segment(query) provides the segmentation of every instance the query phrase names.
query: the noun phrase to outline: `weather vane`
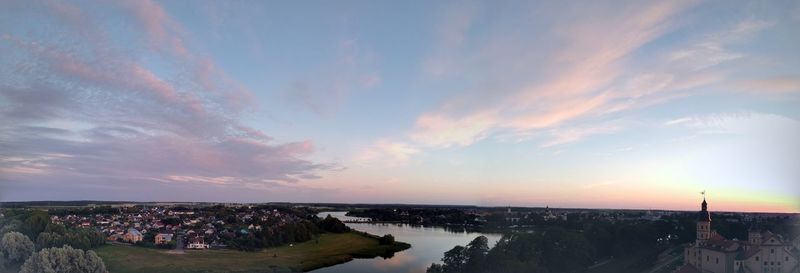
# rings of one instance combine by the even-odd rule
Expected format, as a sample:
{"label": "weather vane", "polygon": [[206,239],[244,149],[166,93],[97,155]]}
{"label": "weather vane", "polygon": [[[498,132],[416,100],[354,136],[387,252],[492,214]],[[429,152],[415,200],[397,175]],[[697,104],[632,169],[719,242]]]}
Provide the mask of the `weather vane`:
{"label": "weather vane", "polygon": [[706,193],[706,191],[704,190],[700,192],[701,194],[701,196],[702,194],[704,199],[705,199]]}

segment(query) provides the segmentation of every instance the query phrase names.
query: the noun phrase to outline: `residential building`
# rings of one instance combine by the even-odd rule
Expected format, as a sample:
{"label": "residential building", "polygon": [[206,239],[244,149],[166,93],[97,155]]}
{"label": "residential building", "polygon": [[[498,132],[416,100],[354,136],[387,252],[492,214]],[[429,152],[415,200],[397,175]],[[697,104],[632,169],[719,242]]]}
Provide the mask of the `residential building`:
{"label": "residential building", "polygon": [[167,244],[173,239],[173,233],[171,232],[159,232],[155,237],[154,242],[156,245]]}
{"label": "residential building", "polygon": [[123,240],[131,243],[135,243],[143,240],[143,236],[141,232],[134,228],[129,228],[127,232],[123,237]]}

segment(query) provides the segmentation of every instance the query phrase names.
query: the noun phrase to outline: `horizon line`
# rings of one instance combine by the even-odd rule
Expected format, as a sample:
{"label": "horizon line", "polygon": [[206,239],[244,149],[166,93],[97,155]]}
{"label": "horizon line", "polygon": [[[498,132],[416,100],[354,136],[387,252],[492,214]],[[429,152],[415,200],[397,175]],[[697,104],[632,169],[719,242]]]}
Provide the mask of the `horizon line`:
{"label": "horizon line", "polygon": [[[571,210],[618,210],[641,211],[659,211],[682,212],[694,212],[694,210],[655,208],[632,208],[584,207],[563,207],[541,206],[513,206],[509,205],[505,206],[492,205],[448,204],[444,203],[440,204],[410,203],[399,203],[395,202],[387,203],[356,202],[352,203],[330,202],[303,202],[281,201],[253,202],[235,202],[213,201],[132,201],[110,200],[38,200],[16,201],[0,201],[0,209],[4,208],[3,204],[13,203],[50,202],[94,202],[117,203],[202,203],[237,204],[241,205],[256,204],[276,204],[280,203],[293,204],[341,205],[348,205],[355,206],[359,205],[414,206],[418,206],[461,207],[490,208],[524,208],[528,209],[535,208],[545,208]],[[791,214],[793,215],[800,214],[800,211],[788,212],[766,211],[739,211],[711,210],[712,213],[739,213],[762,214]]]}

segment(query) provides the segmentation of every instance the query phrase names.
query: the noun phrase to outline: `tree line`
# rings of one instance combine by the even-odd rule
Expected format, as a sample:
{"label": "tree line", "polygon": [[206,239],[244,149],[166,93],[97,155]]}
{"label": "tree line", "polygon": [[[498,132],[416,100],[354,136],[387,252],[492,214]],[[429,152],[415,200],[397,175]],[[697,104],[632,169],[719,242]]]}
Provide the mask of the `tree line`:
{"label": "tree line", "polygon": [[545,273],[556,272],[560,273],[579,272],[592,263],[592,258],[588,241],[579,234],[557,228],[553,228],[541,233],[523,233],[506,235],[491,248],[488,245],[488,239],[484,236],[479,236],[465,246],[457,246],[444,253],[441,264],[433,264],[427,269],[427,273],[487,273],[492,272],[515,273]]}
{"label": "tree line", "polygon": [[328,216],[328,217],[321,219],[314,217],[310,220],[302,220],[276,225],[269,225],[261,230],[252,231],[245,234],[240,234],[230,233],[222,237],[230,248],[246,251],[255,251],[264,248],[308,241],[314,238],[319,234],[324,232],[337,233],[343,233],[351,231],[345,224],[335,217]]}
{"label": "tree line", "polygon": [[[502,272],[558,273],[583,272],[588,267],[601,260],[637,255],[639,261],[629,265],[633,271],[645,268],[653,262],[660,251],[694,237],[693,228],[689,229],[683,226],[683,221],[669,221],[662,220],[653,222],[626,222],[586,221],[578,225],[564,227],[555,225],[543,226],[529,233],[510,233],[503,236],[494,247],[488,248],[486,237],[478,237],[466,246],[457,246],[445,253],[441,264],[434,264],[428,269],[428,273],[455,273],[470,272],[479,273]],[[678,239],[677,234],[684,236]]]}

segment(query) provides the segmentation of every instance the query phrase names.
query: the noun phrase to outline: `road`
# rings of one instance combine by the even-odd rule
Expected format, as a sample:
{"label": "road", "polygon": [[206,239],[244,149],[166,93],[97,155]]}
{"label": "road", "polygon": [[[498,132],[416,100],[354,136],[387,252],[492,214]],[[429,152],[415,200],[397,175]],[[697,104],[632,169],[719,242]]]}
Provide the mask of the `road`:
{"label": "road", "polygon": [[672,254],[675,248],[671,248],[664,251],[659,257],[657,264],[650,270],[645,273],[653,273],[658,272],[663,269],[663,268],[672,264],[682,257],[681,252],[676,252],[679,254]]}
{"label": "road", "polygon": [[172,254],[185,254],[184,249],[184,245],[183,240],[184,242],[184,236],[180,234],[177,234],[176,237],[176,245],[175,249],[167,251],[167,253]]}

